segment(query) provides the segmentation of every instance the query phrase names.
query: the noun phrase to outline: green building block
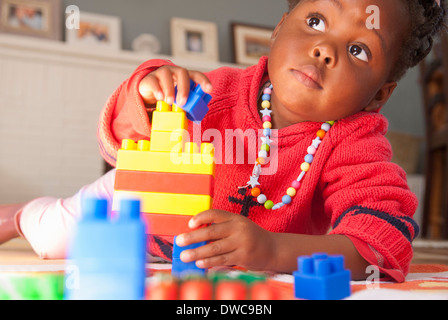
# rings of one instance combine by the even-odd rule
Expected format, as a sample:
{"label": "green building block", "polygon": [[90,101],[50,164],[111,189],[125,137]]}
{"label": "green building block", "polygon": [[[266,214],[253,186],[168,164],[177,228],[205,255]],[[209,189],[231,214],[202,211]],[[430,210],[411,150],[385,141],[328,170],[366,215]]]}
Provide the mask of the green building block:
{"label": "green building block", "polygon": [[0,300],[63,300],[64,284],[65,279],[63,273],[4,273],[0,275]]}

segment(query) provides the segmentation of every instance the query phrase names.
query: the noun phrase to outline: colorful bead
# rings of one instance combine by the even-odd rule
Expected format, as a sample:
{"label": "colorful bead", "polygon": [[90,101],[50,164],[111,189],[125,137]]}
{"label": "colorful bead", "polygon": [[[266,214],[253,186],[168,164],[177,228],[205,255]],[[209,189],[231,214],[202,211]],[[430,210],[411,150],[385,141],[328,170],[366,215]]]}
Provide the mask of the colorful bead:
{"label": "colorful bead", "polygon": [[264,150],[260,150],[258,154],[258,157],[263,158],[267,158],[268,154],[267,155],[267,151]]}
{"label": "colorful bead", "polygon": [[252,189],[251,190],[251,195],[254,197],[258,197],[261,193],[261,192],[260,188],[256,187]]}
{"label": "colorful bead", "polygon": [[313,146],[309,146],[307,149],[307,153],[311,155],[314,155],[316,153],[317,149]]}
{"label": "colorful bead", "polygon": [[334,125],[335,121],[327,121],[326,123],[330,124],[332,127]]}
{"label": "colorful bead", "polygon": [[264,101],[270,101],[271,99],[271,95],[269,94],[263,94],[262,99]]}
{"label": "colorful bead", "polygon": [[294,189],[299,189],[301,184],[299,181],[295,180],[294,180],[291,185]]}
{"label": "colorful bead", "polygon": [[262,144],[261,149],[263,151],[269,152],[270,150],[270,146],[267,144]]}
{"label": "colorful bead", "polygon": [[267,109],[271,107],[271,105],[270,101],[264,100],[266,101],[263,101],[261,105],[263,109]]}
{"label": "colorful bead", "polygon": [[265,128],[263,131],[263,135],[266,137],[270,137],[271,135],[271,129],[269,128]]}
{"label": "colorful bead", "polygon": [[282,202],[285,204],[290,204],[292,201],[292,197],[288,195],[284,195],[282,198]]}
{"label": "colorful bead", "polygon": [[263,204],[267,201],[267,197],[263,194],[260,194],[257,198],[257,202],[261,204]]}
{"label": "colorful bead", "polygon": [[316,135],[321,139],[323,139],[325,137],[326,133],[325,131],[321,129],[321,130],[318,131]]}
{"label": "colorful bead", "polygon": [[296,195],[297,191],[295,188],[291,187],[287,189],[286,194],[292,197],[294,197]]}
{"label": "colorful bead", "polygon": [[263,116],[262,121],[265,122],[271,122],[271,120],[272,120],[270,116]]}
{"label": "colorful bead", "polygon": [[267,200],[264,204],[265,208],[269,210],[273,208],[274,206],[274,202],[270,200]]}
{"label": "colorful bead", "polygon": [[271,95],[272,93],[272,89],[268,87],[269,88],[265,88],[263,92],[264,94]]}
{"label": "colorful bead", "polygon": [[267,162],[266,158],[262,157],[258,157],[256,160],[257,163],[261,165],[265,165]]}
{"label": "colorful bead", "polygon": [[263,124],[263,128],[266,129],[268,128],[269,129],[273,128],[272,127],[272,123],[270,122],[264,122]]}
{"label": "colorful bead", "polygon": [[331,126],[329,123],[323,123],[321,127],[321,129],[325,131],[326,132],[328,132],[330,130]]}
{"label": "colorful bead", "polygon": [[312,164],[310,163],[312,163],[314,158],[313,155],[309,154],[307,154],[304,159],[306,163]]}
{"label": "colorful bead", "polygon": [[310,164],[306,162],[303,162],[300,167],[300,168],[303,172],[307,172],[310,168]]}

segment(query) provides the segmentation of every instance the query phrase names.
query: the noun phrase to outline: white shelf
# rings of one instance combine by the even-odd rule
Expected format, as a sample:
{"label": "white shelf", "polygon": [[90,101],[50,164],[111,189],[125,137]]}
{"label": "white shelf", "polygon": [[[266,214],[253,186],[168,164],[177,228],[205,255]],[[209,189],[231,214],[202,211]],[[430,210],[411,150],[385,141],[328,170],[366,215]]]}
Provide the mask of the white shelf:
{"label": "white shelf", "polygon": [[104,65],[113,64],[116,66],[121,64],[125,67],[131,66],[137,66],[150,59],[161,59],[170,60],[178,65],[191,70],[196,70],[205,72],[226,66],[231,67],[243,68],[243,66],[229,63],[224,63],[220,62],[188,59],[164,55],[148,55],[125,50],[116,51],[116,52],[99,48],[71,45],[65,42],[54,41],[37,38],[4,34],[0,34],[0,47],[2,47],[2,51],[9,50],[11,54],[25,57],[31,55],[34,59],[38,58],[47,59],[71,59],[75,62],[81,60],[87,62]]}

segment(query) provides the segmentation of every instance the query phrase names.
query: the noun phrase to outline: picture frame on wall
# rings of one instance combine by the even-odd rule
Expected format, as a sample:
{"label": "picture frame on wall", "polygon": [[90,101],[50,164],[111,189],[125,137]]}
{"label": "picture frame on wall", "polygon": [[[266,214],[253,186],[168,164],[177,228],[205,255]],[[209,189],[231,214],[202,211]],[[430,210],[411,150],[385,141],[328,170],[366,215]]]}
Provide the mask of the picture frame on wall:
{"label": "picture frame on wall", "polygon": [[122,47],[122,23],[119,17],[93,13],[80,11],[79,28],[70,29],[66,28],[66,43],[70,45],[89,48],[104,49],[115,51],[120,51]]}
{"label": "picture frame on wall", "polygon": [[0,33],[4,33],[49,39],[58,41],[62,40],[62,27],[61,4],[61,0],[0,0]]}
{"label": "picture frame on wall", "polygon": [[233,45],[234,63],[242,65],[256,65],[261,57],[269,54],[270,50],[270,46],[271,36],[275,28],[235,22],[231,23],[231,32],[233,39]]}
{"label": "picture frame on wall", "polygon": [[212,61],[219,61],[218,29],[216,23],[206,21],[194,20],[175,17],[171,19],[171,38],[172,54],[174,57]]}

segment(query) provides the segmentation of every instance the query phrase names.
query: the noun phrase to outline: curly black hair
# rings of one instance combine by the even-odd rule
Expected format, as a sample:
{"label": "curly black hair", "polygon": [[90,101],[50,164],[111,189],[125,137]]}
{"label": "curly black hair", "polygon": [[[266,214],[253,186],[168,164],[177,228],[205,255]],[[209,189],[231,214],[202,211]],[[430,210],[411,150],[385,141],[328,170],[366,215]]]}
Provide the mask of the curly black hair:
{"label": "curly black hair", "polygon": [[[398,81],[406,74],[407,70],[415,66],[419,63],[429,54],[432,49],[434,40],[443,30],[448,30],[445,19],[447,11],[446,4],[448,0],[441,0],[440,5],[434,0],[402,0],[407,4],[411,23],[408,35],[403,42],[401,53],[394,66],[389,77],[389,81]],[[301,0],[288,0],[289,11],[292,11]]]}

